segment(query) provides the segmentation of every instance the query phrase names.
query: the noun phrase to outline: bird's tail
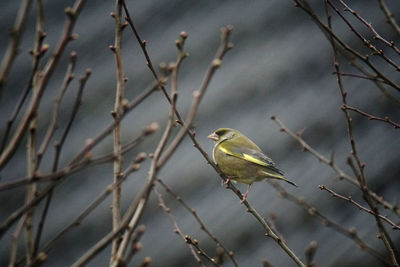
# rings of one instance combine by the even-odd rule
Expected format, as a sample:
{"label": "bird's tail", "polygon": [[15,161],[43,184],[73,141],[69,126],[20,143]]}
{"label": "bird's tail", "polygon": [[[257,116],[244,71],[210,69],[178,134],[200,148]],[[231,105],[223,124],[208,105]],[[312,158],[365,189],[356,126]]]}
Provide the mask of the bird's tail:
{"label": "bird's tail", "polygon": [[289,180],[282,175],[280,174],[269,172],[264,171],[264,174],[267,175],[267,178],[278,179],[278,180],[282,180],[296,187],[299,187],[295,183]]}

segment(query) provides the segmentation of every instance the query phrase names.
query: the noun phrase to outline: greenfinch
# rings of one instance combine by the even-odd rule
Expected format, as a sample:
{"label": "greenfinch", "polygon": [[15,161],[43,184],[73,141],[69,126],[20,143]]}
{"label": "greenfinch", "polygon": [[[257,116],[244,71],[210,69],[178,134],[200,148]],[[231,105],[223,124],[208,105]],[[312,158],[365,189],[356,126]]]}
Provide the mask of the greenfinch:
{"label": "greenfinch", "polygon": [[255,182],[269,178],[282,180],[296,186],[296,184],[284,177],[283,172],[275,167],[275,163],[267,156],[262,151],[255,143],[237,130],[226,128],[220,128],[207,137],[215,142],[213,150],[213,158],[214,162],[227,177],[228,181],[231,180],[249,185],[243,197],[242,202],[247,198],[251,185]]}

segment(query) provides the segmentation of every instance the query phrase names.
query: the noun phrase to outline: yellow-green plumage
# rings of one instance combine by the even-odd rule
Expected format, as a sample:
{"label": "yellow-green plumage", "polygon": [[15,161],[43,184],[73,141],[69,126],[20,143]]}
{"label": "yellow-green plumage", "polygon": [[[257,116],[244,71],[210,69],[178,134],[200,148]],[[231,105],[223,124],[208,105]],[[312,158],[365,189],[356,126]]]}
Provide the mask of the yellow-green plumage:
{"label": "yellow-green plumage", "polygon": [[239,132],[235,130],[227,128],[222,128],[217,130],[208,137],[216,142],[213,151],[213,157],[214,161],[225,175],[227,175],[231,180],[250,185],[254,182],[260,181],[267,178],[280,179],[296,186],[295,184],[284,177],[282,171],[276,168],[274,162],[267,156],[266,156],[258,146],[248,138]]}

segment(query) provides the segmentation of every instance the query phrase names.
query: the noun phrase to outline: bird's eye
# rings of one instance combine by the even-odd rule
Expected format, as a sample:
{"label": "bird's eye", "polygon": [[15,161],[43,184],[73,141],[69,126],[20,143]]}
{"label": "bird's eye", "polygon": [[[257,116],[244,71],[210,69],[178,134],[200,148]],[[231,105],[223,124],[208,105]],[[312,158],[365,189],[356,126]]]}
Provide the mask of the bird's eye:
{"label": "bird's eye", "polygon": [[227,131],[228,130],[221,130],[214,132],[219,136],[223,136]]}

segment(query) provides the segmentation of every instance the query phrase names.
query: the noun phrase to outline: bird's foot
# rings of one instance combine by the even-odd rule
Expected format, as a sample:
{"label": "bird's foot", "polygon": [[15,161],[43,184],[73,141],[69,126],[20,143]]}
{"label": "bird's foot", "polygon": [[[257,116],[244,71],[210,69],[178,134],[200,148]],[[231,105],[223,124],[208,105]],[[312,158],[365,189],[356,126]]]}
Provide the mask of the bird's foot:
{"label": "bird's foot", "polygon": [[234,176],[227,176],[227,179],[223,182],[226,184],[228,184],[230,182],[233,177]]}
{"label": "bird's foot", "polygon": [[246,200],[248,196],[249,191],[251,186],[251,184],[249,184],[247,189],[245,193],[242,197],[242,199],[240,203],[243,204]]}
{"label": "bird's foot", "polygon": [[242,204],[245,202],[248,196],[248,192],[247,192],[242,196],[242,200],[239,202]]}

